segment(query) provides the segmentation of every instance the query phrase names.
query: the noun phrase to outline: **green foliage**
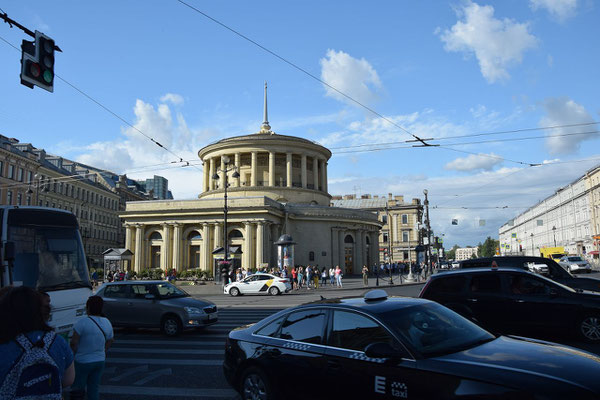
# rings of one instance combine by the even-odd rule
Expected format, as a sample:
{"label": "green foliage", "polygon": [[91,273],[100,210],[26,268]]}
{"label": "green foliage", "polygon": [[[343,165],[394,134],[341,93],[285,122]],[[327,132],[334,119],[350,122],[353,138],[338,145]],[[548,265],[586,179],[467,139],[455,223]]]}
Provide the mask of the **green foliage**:
{"label": "green foliage", "polygon": [[482,257],[491,257],[495,255],[496,254],[496,250],[499,246],[499,240],[492,239],[492,238],[488,236],[484,242],[483,244],[479,244],[478,248],[479,256]]}
{"label": "green foliage", "polygon": [[450,260],[454,260],[456,257],[456,249],[460,248],[459,247],[459,246],[455,244],[451,249],[446,252],[446,259]]}

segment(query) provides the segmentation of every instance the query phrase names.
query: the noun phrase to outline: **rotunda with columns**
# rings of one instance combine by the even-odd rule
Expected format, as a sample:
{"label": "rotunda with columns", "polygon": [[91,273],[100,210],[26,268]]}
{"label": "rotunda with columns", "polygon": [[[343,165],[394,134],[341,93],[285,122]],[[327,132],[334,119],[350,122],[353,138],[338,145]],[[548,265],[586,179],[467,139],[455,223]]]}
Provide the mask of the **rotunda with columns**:
{"label": "rotunda with columns", "polygon": [[[272,131],[268,121],[266,87],[265,83],[264,121],[258,133],[227,138],[199,149],[198,155],[203,163],[202,191],[195,200],[170,200],[127,202],[125,213],[121,214],[127,229],[125,247],[133,252],[133,266],[136,271],[149,268],[175,269],[179,271],[192,268],[199,268],[215,273],[218,258],[222,258],[225,236],[229,242],[230,258],[238,259],[237,265],[249,269],[278,266],[276,241],[283,234],[290,234],[295,242],[295,265],[339,266],[348,273],[360,273],[363,265],[373,265],[379,261],[378,237],[381,226],[376,214],[360,210],[331,207],[327,184],[327,163],[332,154],[328,149],[307,139],[279,134]],[[224,232],[224,203],[225,191],[227,195],[228,218],[226,236]]]}

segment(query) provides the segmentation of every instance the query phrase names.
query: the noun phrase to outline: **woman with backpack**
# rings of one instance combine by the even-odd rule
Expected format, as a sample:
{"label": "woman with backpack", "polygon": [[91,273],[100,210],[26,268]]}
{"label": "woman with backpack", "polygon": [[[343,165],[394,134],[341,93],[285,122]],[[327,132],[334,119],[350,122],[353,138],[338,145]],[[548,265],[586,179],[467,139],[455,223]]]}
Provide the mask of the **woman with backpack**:
{"label": "woman with backpack", "polygon": [[99,396],[99,387],[105,363],[105,354],[113,341],[113,329],[109,320],[102,316],[103,300],[100,296],[91,296],[88,300],[86,304],[87,313],[88,317],[83,318],[76,322],[70,345],[75,355],[75,367],[76,373],[75,380],[72,386],[72,394],[71,399],[78,395],[82,398],[87,387],[87,400],[98,400]]}
{"label": "woman with backpack", "polygon": [[46,321],[50,313],[48,301],[43,298],[41,294],[33,289],[24,286],[16,287],[9,286],[0,290],[0,353],[0,399],[12,399],[16,397],[18,392],[21,397],[52,399],[60,400],[62,396],[62,388],[70,386],[73,381],[75,373],[73,362],[73,355],[66,341],[55,333]]}

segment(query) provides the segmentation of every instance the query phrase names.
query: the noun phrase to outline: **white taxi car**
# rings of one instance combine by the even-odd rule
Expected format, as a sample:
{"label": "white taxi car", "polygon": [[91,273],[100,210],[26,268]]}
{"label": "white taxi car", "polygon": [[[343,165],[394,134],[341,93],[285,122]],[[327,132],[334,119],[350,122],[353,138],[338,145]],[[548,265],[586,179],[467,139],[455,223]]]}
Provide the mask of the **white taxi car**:
{"label": "white taxi car", "polygon": [[232,282],[224,287],[224,293],[233,296],[237,296],[241,294],[265,294],[276,295],[290,291],[292,288],[289,279],[279,277],[274,275],[263,273],[257,273],[247,277],[241,281]]}

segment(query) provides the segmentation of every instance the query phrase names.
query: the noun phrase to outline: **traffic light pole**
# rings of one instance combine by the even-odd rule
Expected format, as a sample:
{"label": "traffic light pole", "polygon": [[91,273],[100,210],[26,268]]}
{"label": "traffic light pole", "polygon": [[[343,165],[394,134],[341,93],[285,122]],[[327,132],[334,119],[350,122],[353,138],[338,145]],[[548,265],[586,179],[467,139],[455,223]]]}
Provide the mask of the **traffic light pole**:
{"label": "traffic light pole", "polygon": [[[27,34],[32,37],[35,38],[35,32],[32,31],[22,25],[16,21],[8,17],[7,13],[0,13],[0,19],[3,19],[6,23],[7,22],[12,29],[13,25],[20,29]],[[62,52],[62,51],[55,43],[54,48],[54,50],[57,51]]]}

